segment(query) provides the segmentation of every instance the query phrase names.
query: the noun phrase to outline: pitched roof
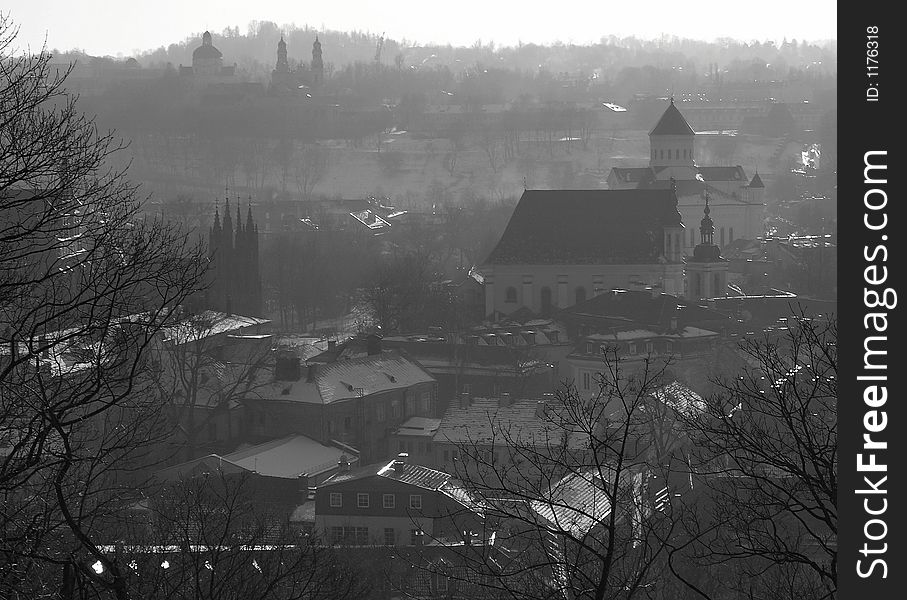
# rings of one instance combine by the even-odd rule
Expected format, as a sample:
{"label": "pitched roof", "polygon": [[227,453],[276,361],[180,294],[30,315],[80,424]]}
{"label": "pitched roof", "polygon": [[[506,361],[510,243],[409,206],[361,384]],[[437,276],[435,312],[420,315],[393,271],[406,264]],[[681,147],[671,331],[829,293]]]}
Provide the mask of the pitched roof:
{"label": "pitched roof", "polygon": [[680,112],[676,107],[672,98],[670,104],[656,125],[651,131],[649,135],[696,135],[694,131]]}
{"label": "pitched roof", "polygon": [[612,172],[618,180],[627,183],[647,181],[655,178],[655,175],[651,167],[613,167]]}
{"label": "pitched roof", "polygon": [[698,172],[706,182],[719,181],[723,182],[728,181],[746,181],[746,174],[741,165],[735,166],[703,166],[697,167]]}
{"label": "pitched roof", "polygon": [[670,189],[623,190],[528,190],[524,192],[499,242],[486,260],[485,264],[634,264],[655,262],[662,253],[663,227],[681,225],[681,217],[676,206],[676,198]]}
{"label": "pitched roof", "polygon": [[[552,422],[537,416],[538,401],[522,399],[515,400],[507,406],[500,406],[498,399],[475,398],[468,407],[461,407],[455,403],[449,406],[433,439],[435,443],[512,445],[507,440],[543,447],[548,445],[557,446],[563,441],[564,429],[558,426],[556,419]],[[579,445],[581,441],[578,437],[571,440],[571,447]]]}
{"label": "pitched roof", "polygon": [[[315,475],[336,467],[341,456],[349,453],[335,447],[324,445],[304,435],[292,435],[223,455],[212,454],[163,469],[155,475],[161,480],[173,480],[199,472],[209,470],[219,470],[226,473],[255,473],[269,477],[296,479],[300,475]],[[356,457],[350,457],[351,461],[356,462]]]}
{"label": "pitched roof", "polygon": [[296,381],[270,381],[258,387],[250,394],[259,398],[323,404],[361,397],[396,389],[404,389],[417,384],[435,382],[434,378],[419,365],[396,352],[383,352],[380,354],[361,357],[318,365],[314,381],[309,382],[303,369],[302,377]]}
{"label": "pitched roof", "polygon": [[763,183],[757,171],[753,177],[749,184],[749,188],[764,188]]}
{"label": "pitched roof", "polygon": [[394,431],[395,435],[426,436],[427,437],[433,436],[438,429],[441,419],[424,417],[410,417]]}
{"label": "pitched roof", "polygon": [[420,465],[404,462],[401,470],[394,470],[395,459],[388,462],[376,463],[353,469],[349,471],[336,473],[322,483],[320,487],[325,487],[339,483],[370,477],[382,477],[429,490],[437,490],[453,478],[450,474]]}
{"label": "pitched roof", "polygon": [[544,498],[530,502],[530,506],[535,513],[558,529],[567,532],[576,537],[581,537],[587,534],[598,524],[608,517],[611,512],[611,503],[605,488],[611,483],[605,480],[604,475],[597,469],[589,469],[584,471],[571,473],[552,485]]}

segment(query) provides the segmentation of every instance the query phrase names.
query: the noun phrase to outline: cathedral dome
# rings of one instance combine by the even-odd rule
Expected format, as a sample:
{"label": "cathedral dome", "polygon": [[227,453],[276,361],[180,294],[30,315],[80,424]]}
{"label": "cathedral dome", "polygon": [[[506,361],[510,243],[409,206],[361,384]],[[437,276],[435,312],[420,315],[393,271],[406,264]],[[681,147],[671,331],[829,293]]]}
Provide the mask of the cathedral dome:
{"label": "cathedral dome", "polygon": [[220,59],[223,55],[217,48],[213,46],[212,39],[210,32],[206,31],[203,36],[203,40],[202,45],[196,48],[193,53],[193,60],[202,59]]}

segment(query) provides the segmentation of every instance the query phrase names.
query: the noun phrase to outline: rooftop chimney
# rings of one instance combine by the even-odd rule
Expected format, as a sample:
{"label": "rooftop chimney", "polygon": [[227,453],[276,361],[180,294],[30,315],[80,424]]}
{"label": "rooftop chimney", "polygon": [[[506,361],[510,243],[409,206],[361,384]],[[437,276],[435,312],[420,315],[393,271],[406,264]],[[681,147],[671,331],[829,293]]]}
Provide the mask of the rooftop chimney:
{"label": "rooftop chimney", "polygon": [[499,407],[503,408],[510,406],[511,402],[511,394],[508,392],[504,392],[500,394],[499,401]]}
{"label": "rooftop chimney", "polygon": [[381,337],[375,334],[370,334],[366,339],[367,354],[371,356],[380,354],[382,349],[381,346]]}
{"label": "rooftop chimney", "polygon": [[461,409],[465,409],[469,407],[471,403],[470,395],[469,392],[461,392],[459,396],[459,406]]}
{"label": "rooftop chimney", "polygon": [[336,348],[337,343],[336,340],[332,339],[328,341],[328,345],[327,347],[328,351],[334,351]]}
{"label": "rooftop chimney", "polygon": [[397,456],[393,463],[393,467],[394,471],[398,473],[402,472],[408,458],[408,453],[404,452],[400,452]]}
{"label": "rooftop chimney", "polygon": [[342,454],[339,459],[338,464],[338,471],[342,472],[346,472],[350,471],[350,467],[351,465],[349,457],[345,454]]}
{"label": "rooftop chimney", "polygon": [[306,383],[312,383],[316,381],[318,368],[318,363],[307,363],[307,374]]}

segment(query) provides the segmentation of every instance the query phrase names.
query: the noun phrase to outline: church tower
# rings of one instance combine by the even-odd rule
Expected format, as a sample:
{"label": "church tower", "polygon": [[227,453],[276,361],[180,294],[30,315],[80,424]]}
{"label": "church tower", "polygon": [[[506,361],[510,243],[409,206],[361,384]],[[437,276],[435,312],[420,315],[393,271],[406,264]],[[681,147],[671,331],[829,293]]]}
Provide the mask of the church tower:
{"label": "church tower", "polygon": [[289,73],[289,66],[287,56],[287,46],[282,35],[277,47],[277,60],[275,70],[276,73]]}
{"label": "church tower", "polygon": [[688,298],[692,300],[700,300],[726,295],[727,283],[728,262],[721,256],[720,248],[714,244],[714,223],[710,216],[709,197],[707,192],[703,219],[701,220],[700,231],[701,242],[694,249],[693,257],[687,259],[686,267]]}
{"label": "church tower", "polygon": [[318,85],[323,82],[324,74],[324,69],[322,57],[322,51],[321,44],[316,33],[315,41],[313,43],[311,68],[313,79],[313,85]]}
{"label": "church tower", "polygon": [[694,148],[695,132],[677,108],[672,97],[670,104],[656,125],[649,134],[650,140],[650,166],[656,173],[657,179],[666,180],[673,177],[682,180],[689,180],[695,178]]}

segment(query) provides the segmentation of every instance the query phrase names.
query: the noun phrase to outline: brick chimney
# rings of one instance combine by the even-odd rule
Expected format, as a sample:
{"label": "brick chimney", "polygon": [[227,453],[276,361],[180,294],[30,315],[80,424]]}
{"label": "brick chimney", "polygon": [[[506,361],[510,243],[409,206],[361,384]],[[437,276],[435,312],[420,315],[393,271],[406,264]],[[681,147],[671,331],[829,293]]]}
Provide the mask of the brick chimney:
{"label": "brick chimney", "polygon": [[408,453],[402,452],[398,454],[393,463],[393,467],[394,471],[401,474],[408,459]]}

